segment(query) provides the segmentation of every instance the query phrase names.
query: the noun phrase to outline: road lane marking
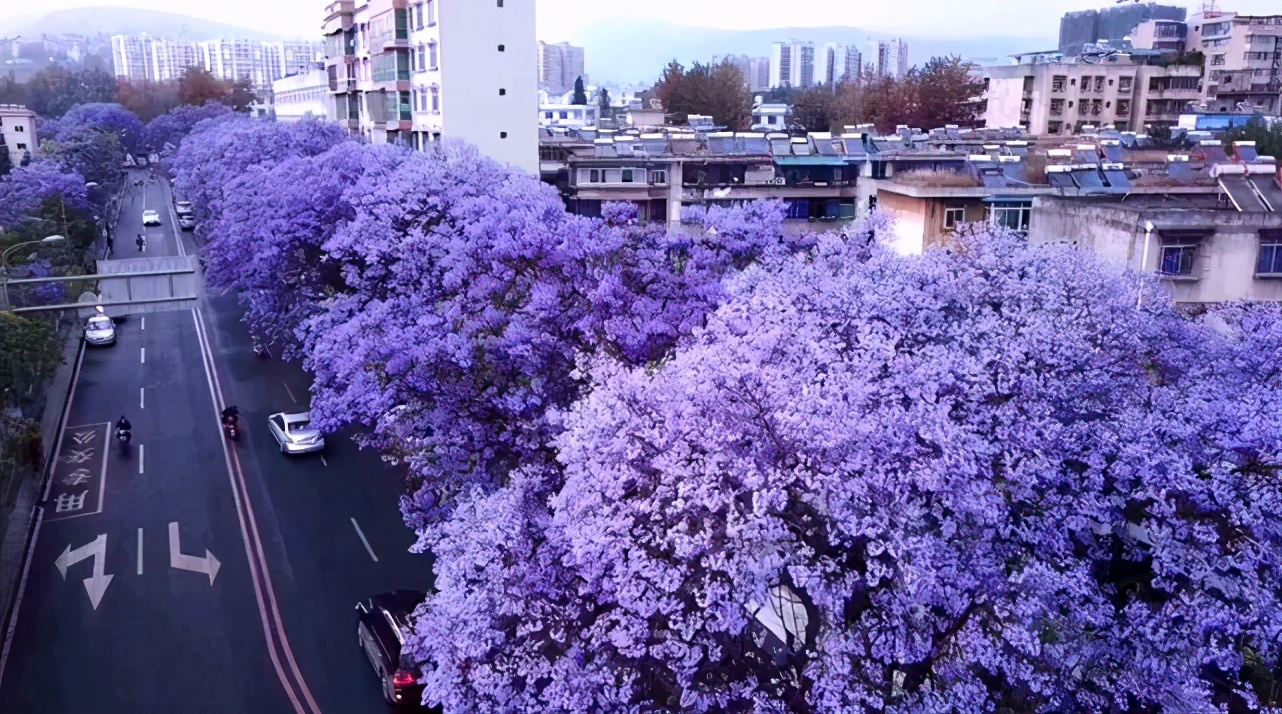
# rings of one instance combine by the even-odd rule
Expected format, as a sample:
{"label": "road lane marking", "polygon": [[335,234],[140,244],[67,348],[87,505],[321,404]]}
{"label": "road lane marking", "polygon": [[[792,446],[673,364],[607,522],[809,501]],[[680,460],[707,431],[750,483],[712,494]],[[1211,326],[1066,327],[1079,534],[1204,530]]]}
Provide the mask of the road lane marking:
{"label": "road lane marking", "polygon": [[142,527],[137,528],[137,575],[142,575],[144,571],[143,558],[143,540],[144,536]]}
{"label": "road lane marking", "polygon": [[378,562],[378,559],[371,547],[365,535],[362,531],[354,517],[350,519],[352,524],[355,529],[357,534],[371,558],[374,562]]}
{"label": "road lane marking", "polygon": [[[288,640],[277,603],[253,508],[238,453],[220,436],[223,452],[251,575],[251,579],[270,659],[296,714],[320,714],[321,710],[315,701],[299,669]],[[192,308],[193,320],[195,324],[213,407],[215,420],[220,421],[220,412],[224,402],[211,349],[200,311]],[[282,663],[282,654],[290,668],[288,675]]]}
{"label": "road lane marking", "polygon": [[323,465],[328,466],[328,462],[323,454],[320,456],[320,460],[321,460]]}
{"label": "road lane marking", "polygon": [[140,364],[145,364],[145,347],[141,348],[140,349]]}
{"label": "road lane marking", "polygon": [[298,403],[294,395],[286,383],[282,383],[285,389],[291,400],[296,404]]}
{"label": "road lane marking", "polygon": [[141,329],[144,330],[146,329],[145,324],[145,316],[141,318]]}
{"label": "road lane marking", "polygon": [[144,445],[140,443],[138,447],[139,465],[139,474],[144,474]]}
{"label": "road lane marking", "polygon": [[115,575],[105,573],[107,534],[100,534],[94,541],[74,549],[68,544],[65,550],[54,562],[65,581],[68,567],[87,559],[93,558],[92,576],[83,580],[89,598],[93,609],[97,609],[106,590]]}
{"label": "road lane marking", "polygon": [[170,522],[168,527],[169,541],[170,567],[174,569],[179,569],[208,575],[211,587],[221,566],[217,558],[206,548],[204,557],[198,556],[186,555],[181,552],[179,522]]}
{"label": "road lane marking", "polygon": [[145,409],[145,387],[140,388],[140,409]]}

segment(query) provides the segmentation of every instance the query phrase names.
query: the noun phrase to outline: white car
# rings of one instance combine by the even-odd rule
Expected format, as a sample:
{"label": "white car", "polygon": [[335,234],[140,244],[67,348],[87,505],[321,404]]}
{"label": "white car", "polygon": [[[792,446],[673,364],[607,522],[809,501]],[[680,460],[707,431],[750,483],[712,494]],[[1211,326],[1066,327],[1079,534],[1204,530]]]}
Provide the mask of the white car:
{"label": "white car", "polygon": [[86,322],[84,329],[84,339],[86,344],[92,346],[107,346],[116,344],[116,335],[112,319],[102,314],[91,316]]}
{"label": "white car", "polygon": [[269,428],[272,435],[277,441],[283,454],[300,454],[321,451],[325,446],[325,441],[319,430],[311,426],[310,412],[296,413],[282,413],[272,414],[269,418]]}
{"label": "white car", "polygon": [[144,226],[155,225],[161,225],[161,220],[158,211],[148,209],[143,211],[142,220]]}

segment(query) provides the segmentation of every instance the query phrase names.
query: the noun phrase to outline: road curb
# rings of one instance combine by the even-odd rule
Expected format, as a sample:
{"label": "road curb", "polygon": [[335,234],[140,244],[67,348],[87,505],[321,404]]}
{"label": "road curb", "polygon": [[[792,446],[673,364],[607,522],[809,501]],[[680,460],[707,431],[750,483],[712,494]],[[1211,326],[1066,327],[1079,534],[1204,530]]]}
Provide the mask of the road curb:
{"label": "road curb", "polygon": [[[64,364],[58,368],[48,390],[57,397],[47,401],[41,421],[42,445],[45,456],[43,468],[38,479],[26,479],[21,486],[13,514],[6,530],[3,550],[0,550],[0,594],[3,616],[0,620],[0,647],[6,648],[9,644],[8,637],[13,627],[24,577],[33,553],[42,501],[53,470],[51,456],[66,422],[68,408],[84,352],[84,342],[73,330],[64,349]],[[19,532],[23,533],[20,550],[10,540]],[[21,504],[29,504],[29,508],[23,512]]]}

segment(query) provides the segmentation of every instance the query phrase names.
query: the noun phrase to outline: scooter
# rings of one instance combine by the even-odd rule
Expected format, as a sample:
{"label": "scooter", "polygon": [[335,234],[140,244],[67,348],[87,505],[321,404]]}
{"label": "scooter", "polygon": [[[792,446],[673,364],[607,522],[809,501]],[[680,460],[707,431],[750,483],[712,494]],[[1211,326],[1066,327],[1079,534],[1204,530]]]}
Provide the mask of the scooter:
{"label": "scooter", "polygon": [[227,438],[233,441],[237,441],[239,436],[239,430],[237,420],[227,420],[225,419],[222,424],[223,430]]}
{"label": "scooter", "polygon": [[118,429],[116,436],[122,454],[127,454],[132,434],[130,429]]}

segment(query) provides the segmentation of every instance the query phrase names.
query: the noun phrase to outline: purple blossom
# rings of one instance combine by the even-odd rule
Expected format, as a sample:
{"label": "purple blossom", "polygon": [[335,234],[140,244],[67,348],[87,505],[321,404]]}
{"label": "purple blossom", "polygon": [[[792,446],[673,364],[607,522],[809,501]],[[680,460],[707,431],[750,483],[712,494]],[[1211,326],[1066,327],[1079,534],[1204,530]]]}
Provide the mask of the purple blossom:
{"label": "purple blossom", "polygon": [[0,179],[0,228],[15,229],[26,217],[36,215],[43,203],[52,198],[62,197],[69,211],[83,211],[89,208],[84,177],[74,172],[67,172],[52,160],[34,161],[29,165],[16,167],[7,175]]}

